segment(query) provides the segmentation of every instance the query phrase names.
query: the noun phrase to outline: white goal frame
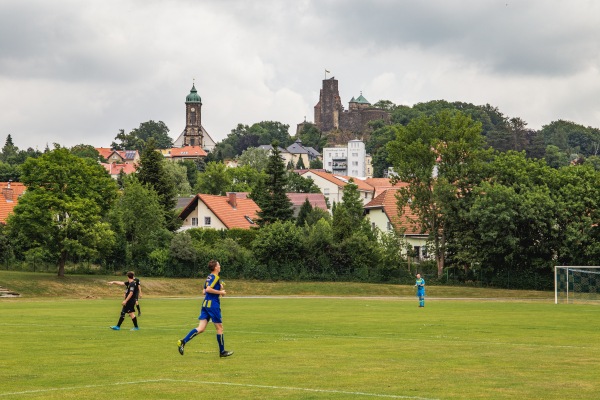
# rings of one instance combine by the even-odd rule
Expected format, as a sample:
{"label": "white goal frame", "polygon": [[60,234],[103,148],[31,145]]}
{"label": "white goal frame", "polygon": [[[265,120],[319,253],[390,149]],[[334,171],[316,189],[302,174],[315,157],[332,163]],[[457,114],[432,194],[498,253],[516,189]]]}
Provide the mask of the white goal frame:
{"label": "white goal frame", "polygon": [[[567,280],[566,283],[566,296],[567,304],[569,301],[569,283],[571,282],[569,279],[569,271],[589,273],[598,274],[600,275],[600,266],[555,266],[554,273],[554,286],[555,304],[558,304],[558,296],[559,290],[558,283],[558,270],[565,270]],[[598,270],[596,271],[583,271],[585,270]],[[572,294],[575,291],[571,291]]]}

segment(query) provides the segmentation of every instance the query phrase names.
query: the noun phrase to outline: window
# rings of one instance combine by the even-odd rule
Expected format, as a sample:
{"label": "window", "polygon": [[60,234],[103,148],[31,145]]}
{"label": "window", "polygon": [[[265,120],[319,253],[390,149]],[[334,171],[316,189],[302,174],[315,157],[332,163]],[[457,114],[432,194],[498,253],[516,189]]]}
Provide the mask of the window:
{"label": "window", "polygon": [[365,192],[364,194],[364,198],[367,199],[368,197],[368,192]]}
{"label": "window", "polygon": [[323,194],[327,196],[330,194],[329,188],[324,188],[324,192]]}
{"label": "window", "polygon": [[352,153],[352,157],[358,157],[358,153]]}
{"label": "window", "polygon": [[387,224],[387,229],[388,231],[392,231],[393,229],[391,222],[388,221]]}
{"label": "window", "polygon": [[209,226],[211,225],[211,218],[210,216],[208,217],[204,217],[204,225]]}
{"label": "window", "polygon": [[198,218],[192,218],[191,225],[194,226],[198,226]]}
{"label": "window", "polygon": [[352,164],[354,166],[358,166],[358,161],[353,161]]}

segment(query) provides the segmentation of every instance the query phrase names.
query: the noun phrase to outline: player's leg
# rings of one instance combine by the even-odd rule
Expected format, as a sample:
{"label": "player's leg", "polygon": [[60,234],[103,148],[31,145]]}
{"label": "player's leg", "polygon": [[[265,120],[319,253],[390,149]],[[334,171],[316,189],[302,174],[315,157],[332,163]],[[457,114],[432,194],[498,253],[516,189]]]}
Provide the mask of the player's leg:
{"label": "player's leg", "polygon": [[214,317],[213,321],[216,331],[216,337],[218,344],[220,357],[226,357],[231,356],[234,352],[225,350],[224,340],[223,327],[221,318],[220,313],[220,309]]}
{"label": "player's leg", "polygon": [[182,355],[184,354],[184,350],[185,344],[191,340],[197,335],[203,332],[206,328],[208,322],[208,318],[202,318],[203,316],[201,313],[199,324],[197,328],[193,328],[183,339],[178,340],[177,344],[179,353]]}
{"label": "player's leg", "polygon": [[134,325],[134,329],[133,327],[132,330],[139,330],[138,324],[137,322],[137,318],[134,311],[131,311],[129,314],[129,315],[131,318]]}
{"label": "player's leg", "polygon": [[141,316],[141,310],[138,300],[136,300],[136,307],[138,312],[138,316]]}
{"label": "player's leg", "polygon": [[124,320],[126,314],[125,307],[123,307],[121,311],[120,317],[118,321],[117,325],[109,327],[112,329],[115,330],[120,330],[120,327]]}

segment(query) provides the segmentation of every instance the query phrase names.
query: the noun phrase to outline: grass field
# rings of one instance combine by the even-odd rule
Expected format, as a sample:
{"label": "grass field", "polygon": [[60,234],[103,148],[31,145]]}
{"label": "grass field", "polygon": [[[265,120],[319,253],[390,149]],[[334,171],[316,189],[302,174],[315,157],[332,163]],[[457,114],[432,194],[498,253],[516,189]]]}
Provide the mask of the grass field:
{"label": "grass field", "polygon": [[[226,282],[230,295],[222,299],[226,345],[235,355],[220,360],[213,326],[187,344],[185,357],[178,354],[175,342],[197,324],[200,298],[188,294],[178,297],[163,296],[160,287],[175,283],[169,294],[177,294],[176,288],[197,293],[200,282],[193,280],[142,280],[155,287],[141,302],[140,332],[129,331],[132,325],[127,319],[118,333],[107,328],[118,320],[122,288],[104,286],[105,277],[68,277],[68,294],[46,288],[58,283],[53,277],[0,271],[0,286],[30,294],[18,299],[0,299],[0,399],[103,399],[126,398],[153,399],[195,399],[200,398],[245,399],[594,399],[600,398],[600,308],[596,305],[554,305],[550,293],[540,293],[538,299],[531,293],[502,299],[495,290],[488,293],[493,300],[453,298],[439,295],[451,288],[429,287],[426,308],[419,309],[411,287],[393,288],[380,285],[359,285],[363,298],[347,296],[344,284],[306,288],[287,283],[290,294],[310,292],[311,296],[279,297],[250,296],[261,283]],[[73,295],[79,282],[87,296]],[[399,290],[408,295],[391,296],[386,292]],[[19,288],[27,281],[32,288]],[[482,288],[477,297],[486,297]]]}

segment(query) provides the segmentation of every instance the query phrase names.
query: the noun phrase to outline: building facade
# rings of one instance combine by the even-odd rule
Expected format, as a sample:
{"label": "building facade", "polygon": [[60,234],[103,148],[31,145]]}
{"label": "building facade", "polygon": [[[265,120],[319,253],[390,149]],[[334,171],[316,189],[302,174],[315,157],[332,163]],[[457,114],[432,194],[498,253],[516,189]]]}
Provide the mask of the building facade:
{"label": "building facade", "polygon": [[360,140],[350,140],[346,147],[331,147],[323,149],[323,168],[327,171],[337,175],[341,175],[362,178],[372,177],[372,167],[370,162],[371,158],[367,155],[364,142]]}

